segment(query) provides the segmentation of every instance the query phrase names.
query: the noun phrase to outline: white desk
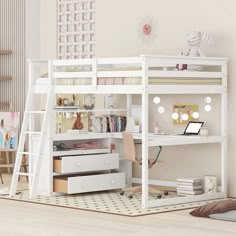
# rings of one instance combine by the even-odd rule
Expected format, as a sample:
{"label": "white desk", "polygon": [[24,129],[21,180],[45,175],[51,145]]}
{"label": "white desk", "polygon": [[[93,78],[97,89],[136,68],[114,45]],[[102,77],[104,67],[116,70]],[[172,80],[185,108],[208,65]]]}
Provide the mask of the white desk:
{"label": "white desk", "polygon": [[[209,136],[205,137],[199,136],[169,135],[157,135],[152,133],[148,133],[146,145],[149,147],[162,146],[184,145],[195,144],[220,143],[219,144],[223,145],[225,141],[222,136]],[[221,191],[214,194],[207,194],[185,197],[171,198],[165,199],[161,199],[150,201],[148,201],[148,207],[160,206],[190,202],[222,198],[226,197],[226,192],[224,186],[222,188],[222,183],[224,183],[224,179],[221,182]],[[113,139],[122,140],[122,133],[92,133],[88,133],[70,134],[58,134],[53,137],[54,141],[78,140],[95,139]],[[157,180],[152,180],[148,178],[148,166],[146,162],[146,165],[142,165],[142,179],[132,178],[132,183],[142,183],[146,191],[148,184],[152,184],[160,186],[176,187],[176,182],[171,181]],[[226,163],[222,155],[221,160],[222,167],[221,170],[221,175],[224,176],[225,167]],[[133,133],[133,138],[136,140],[142,140],[143,134],[141,133]],[[145,142],[142,142],[142,148],[146,147],[145,146]],[[148,196],[144,196],[148,198]]]}

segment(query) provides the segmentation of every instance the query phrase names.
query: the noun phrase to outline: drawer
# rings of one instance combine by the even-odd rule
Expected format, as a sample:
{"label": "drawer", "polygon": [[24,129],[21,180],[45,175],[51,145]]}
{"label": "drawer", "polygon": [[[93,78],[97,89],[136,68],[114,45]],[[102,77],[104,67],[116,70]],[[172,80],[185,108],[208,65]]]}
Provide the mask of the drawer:
{"label": "drawer", "polygon": [[53,182],[53,191],[56,192],[66,193],[70,194],[87,192],[98,191],[117,189],[124,188],[125,186],[125,172],[121,173],[100,174],[92,175],[85,175],[66,177],[54,177]]}
{"label": "drawer", "polygon": [[60,159],[54,159],[53,162],[53,171],[59,173],[73,173],[77,172],[96,171],[103,170],[118,169],[119,167],[119,154],[117,153],[111,153],[109,154],[85,155],[77,156],[65,156]]}

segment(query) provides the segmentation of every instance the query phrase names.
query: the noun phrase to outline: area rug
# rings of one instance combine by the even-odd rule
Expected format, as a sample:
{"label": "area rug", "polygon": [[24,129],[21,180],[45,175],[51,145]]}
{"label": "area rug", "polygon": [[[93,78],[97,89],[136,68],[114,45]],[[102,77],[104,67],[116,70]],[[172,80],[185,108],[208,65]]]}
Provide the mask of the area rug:
{"label": "area rug", "polygon": [[[28,190],[21,190],[17,195],[12,198],[9,197],[9,195],[4,196],[0,196],[0,198],[11,200],[23,201],[25,202],[55,206],[63,207],[81,210],[95,211],[96,212],[107,213],[125,216],[129,216],[133,217],[137,216],[141,216],[166,212],[173,211],[188,209],[197,207],[213,201],[205,201],[192,203],[180,204],[175,205],[158,207],[146,209],[142,209],[141,204],[141,193],[136,193],[132,199],[128,199],[128,195],[121,196],[119,192],[115,192],[111,191],[92,193],[69,195],[48,197],[44,196],[37,196],[33,199],[29,199]],[[163,198],[169,198],[176,197],[176,195],[172,193],[167,196],[163,196]],[[156,199],[156,195],[150,194],[149,198],[152,200]]]}
{"label": "area rug", "polygon": [[[128,198],[128,193],[125,193],[125,195],[121,196],[119,191],[109,191],[90,193],[68,195],[47,197],[45,196],[37,196],[33,199],[29,199],[28,184],[23,177],[18,184],[18,189],[16,197],[11,198],[7,195],[0,195],[0,198],[8,200],[22,201],[24,202],[54,206],[80,210],[84,210],[105,213],[125,216],[129,216],[134,217],[167,212],[187,209],[194,208],[213,201],[206,201],[173,205],[144,209],[141,206],[141,193],[135,193],[133,198],[131,199]],[[11,179],[11,175],[4,174],[3,177],[5,186],[10,187]],[[163,196],[163,198],[171,198],[176,197],[176,192],[170,192],[168,196]],[[157,199],[157,195],[150,193],[148,198],[151,200]]]}

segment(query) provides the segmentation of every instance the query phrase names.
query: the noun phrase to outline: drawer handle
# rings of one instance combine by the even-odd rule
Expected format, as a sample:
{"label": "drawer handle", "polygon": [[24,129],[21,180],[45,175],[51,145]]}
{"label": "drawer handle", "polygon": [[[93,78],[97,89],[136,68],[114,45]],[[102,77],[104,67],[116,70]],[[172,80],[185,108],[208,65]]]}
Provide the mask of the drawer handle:
{"label": "drawer handle", "polygon": [[105,164],[108,164],[109,163],[108,160],[105,160]]}
{"label": "drawer handle", "polygon": [[76,164],[79,168],[80,164],[78,161]]}
{"label": "drawer handle", "polygon": [[115,180],[112,180],[111,183],[114,184],[115,182]]}

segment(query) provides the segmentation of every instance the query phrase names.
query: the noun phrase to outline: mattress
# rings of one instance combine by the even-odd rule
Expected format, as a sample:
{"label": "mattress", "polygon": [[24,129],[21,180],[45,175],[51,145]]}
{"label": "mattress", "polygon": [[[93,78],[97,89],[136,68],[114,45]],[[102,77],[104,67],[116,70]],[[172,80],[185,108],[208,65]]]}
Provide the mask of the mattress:
{"label": "mattress", "polygon": [[[176,85],[180,84],[199,85],[203,84],[206,85],[220,85],[222,80],[218,79],[198,79],[194,78],[190,79],[186,78],[183,79],[179,78],[149,78],[149,80],[148,84],[151,85]],[[130,77],[119,77],[117,78],[97,78],[97,84],[100,85],[141,85],[142,78]],[[75,79],[58,79],[56,83],[56,85],[91,85],[92,83],[92,79],[90,78],[79,78]],[[38,78],[36,81],[36,85],[48,85],[49,83],[48,78]]]}

